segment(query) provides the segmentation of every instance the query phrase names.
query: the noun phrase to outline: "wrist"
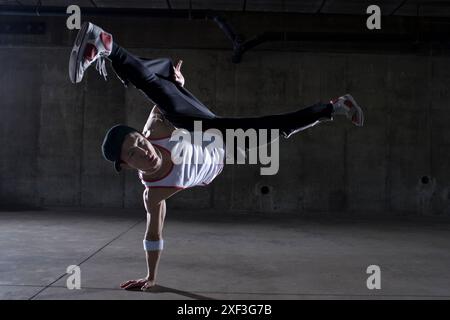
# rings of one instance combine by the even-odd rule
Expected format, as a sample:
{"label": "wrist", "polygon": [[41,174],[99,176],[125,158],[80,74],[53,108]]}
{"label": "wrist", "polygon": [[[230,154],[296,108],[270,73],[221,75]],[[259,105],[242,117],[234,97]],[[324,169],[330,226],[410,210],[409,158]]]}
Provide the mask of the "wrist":
{"label": "wrist", "polygon": [[162,239],[154,241],[145,239],[143,241],[143,246],[145,251],[162,251],[164,246],[164,240]]}

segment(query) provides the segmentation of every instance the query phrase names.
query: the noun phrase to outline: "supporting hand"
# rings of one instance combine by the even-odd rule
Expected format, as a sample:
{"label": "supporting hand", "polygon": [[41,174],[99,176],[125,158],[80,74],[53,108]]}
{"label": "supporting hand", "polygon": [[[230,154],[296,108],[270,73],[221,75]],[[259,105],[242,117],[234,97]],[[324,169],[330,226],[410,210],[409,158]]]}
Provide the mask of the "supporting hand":
{"label": "supporting hand", "polygon": [[127,290],[138,288],[139,288],[143,291],[146,291],[155,286],[155,280],[154,280],[147,278],[142,278],[144,279],[130,280],[125,282],[120,285],[121,288]]}

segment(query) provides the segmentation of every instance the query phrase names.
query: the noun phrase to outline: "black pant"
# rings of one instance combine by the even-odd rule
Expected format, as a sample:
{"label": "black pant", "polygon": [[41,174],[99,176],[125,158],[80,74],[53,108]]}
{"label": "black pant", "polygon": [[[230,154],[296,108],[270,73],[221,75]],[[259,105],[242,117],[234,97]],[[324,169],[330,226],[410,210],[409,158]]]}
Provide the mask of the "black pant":
{"label": "black pant", "polygon": [[320,103],[293,112],[255,117],[246,117],[234,118],[217,116],[213,113],[186,89],[178,85],[172,80],[173,66],[171,59],[146,59],[135,56],[114,43],[112,52],[109,56],[116,73],[126,86],[129,82],[145,93],[159,108],[165,117],[176,127],[192,131],[194,127],[194,120],[201,120],[203,131],[214,127],[224,133],[225,129],[279,129],[282,135],[287,135],[291,132],[308,126],[321,119],[331,119],[332,105]]}

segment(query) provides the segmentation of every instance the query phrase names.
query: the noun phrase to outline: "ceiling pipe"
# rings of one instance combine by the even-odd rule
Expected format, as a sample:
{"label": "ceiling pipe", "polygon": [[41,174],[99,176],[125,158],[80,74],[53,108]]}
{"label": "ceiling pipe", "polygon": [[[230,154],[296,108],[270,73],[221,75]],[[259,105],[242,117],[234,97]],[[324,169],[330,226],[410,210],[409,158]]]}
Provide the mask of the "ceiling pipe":
{"label": "ceiling pipe", "polygon": [[[113,16],[121,17],[125,16],[140,17],[150,17],[187,18],[190,16],[196,19],[206,19],[211,14],[211,10],[171,9],[132,8],[114,8],[92,7],[81,7],[81,10],[84,15],[93,16]],[[67,16],[66,7],[46,6],[16,6],[0,5],[0,15],[7,16]]]}
{"label": "ceiling pipe", "polygon": [[[246,38],[238,34],[231,25],[216,12],[209,10],[194,10],[190,8],[186,10],[129,8],[116,8],[82,7],[82,15],[93,16],[113,16],[120,17],[129,16],[147,18],[152,17],[163,18],[202,19],[214,21],[232,43],[233,56],[232,61],[238,64],[242,59],[244,53],[253,48],[267,42],[289,41],[306,42],[336,42],[365,43],[369,42],[416,46],[421,43],[444,43],[447,47],[450,36],[449,25],[442,25],[438,32],[430,32],[431,30],[424,32],[418,28],[400,32],[395,31],[379,33],[375,32],[366,33],[332,32],[310,32],[306,31],[296,32],[283,31],[279,32],[263,32],[251,38]],[[0,15],[17,16],[67,16],[66,7],[38,6],[8,6],[0,5]],[[350,15],[336,15],[330,14],[326,16],[344,18],[351,16],[357,19],[362,18],[364,22],[364,16]],[[296,14],[291,15],[307,17],[324,17],[320,14]],[[416,18],[407,17],[407,21],[411,21]],[[250,12],[251,16],[259,12]],[[280,13],[284,15],[289,15],[292,13]]]}
{"label": "ceiling pipe", "polygon": [[217,15],[212,19],[225,34],[231,42],[233,51],[231,61],[236,64],[241,62],[244,53],[262,44],[269,42],[318,42],[364,44],[377,43],[381,43],[398,46],[411,46],[416,48],[423,44],[442,44],[448,47],[450,43],[450,32],[449,28],[434,33],[428,32],[421,33],[418,28],[415,32],[399,33],[380,33],[364,32],[360,33],[338,32],[310,32],[306,31],[298,32],[264,32],[247,39],[237,33],[231,25],[222,17]]}

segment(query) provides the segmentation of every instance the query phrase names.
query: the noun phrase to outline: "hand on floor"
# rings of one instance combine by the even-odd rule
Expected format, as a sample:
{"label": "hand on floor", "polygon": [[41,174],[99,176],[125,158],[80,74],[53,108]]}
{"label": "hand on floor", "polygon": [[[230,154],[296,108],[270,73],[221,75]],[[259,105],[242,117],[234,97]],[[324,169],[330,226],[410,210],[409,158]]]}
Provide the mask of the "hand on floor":
{"label": "hand on floor", "polygon": [[155,280],[149,280],[146,278],[143,279],[131,280],[125,282],[120,285],[121,288],[127,290],[135,289],[139,288],[143,291],[147,291],[153,287],[155,286]]}

